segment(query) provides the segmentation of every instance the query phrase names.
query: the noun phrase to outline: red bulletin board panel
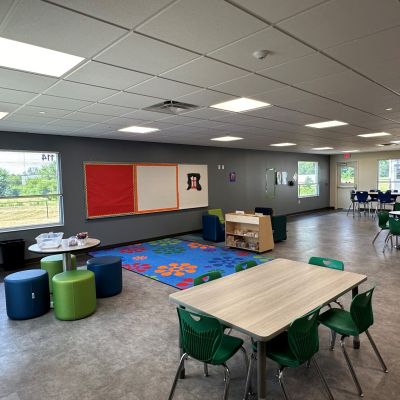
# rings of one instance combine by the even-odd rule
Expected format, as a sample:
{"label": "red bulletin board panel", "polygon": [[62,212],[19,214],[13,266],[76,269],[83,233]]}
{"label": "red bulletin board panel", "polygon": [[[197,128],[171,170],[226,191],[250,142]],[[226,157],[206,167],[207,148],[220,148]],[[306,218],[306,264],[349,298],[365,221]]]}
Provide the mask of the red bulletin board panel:
{"label": "red bulletin board panel", "polygon": [[86,199],[87,218],[94,218],[134,214],[135,210],[135,200],[134,195],[135,191],[134,172],[134,164],[114,164],[84,163]]}

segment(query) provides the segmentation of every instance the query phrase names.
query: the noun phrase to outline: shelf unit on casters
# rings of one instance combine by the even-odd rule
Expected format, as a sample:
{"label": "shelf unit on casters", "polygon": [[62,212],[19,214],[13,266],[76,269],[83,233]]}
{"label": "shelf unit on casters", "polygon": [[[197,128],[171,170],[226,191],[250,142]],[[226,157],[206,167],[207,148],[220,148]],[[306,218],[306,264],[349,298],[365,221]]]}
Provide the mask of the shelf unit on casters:
{"label": "shelf unit on casters", "polygon": [[252,214],[243,214],[229,213],[225,215],[225,242],[227,247],[237,248],[246,250],[255,251],[260,253],[274,249],[274,244],[273,235],[270,216],[267,215],[259,216]]}

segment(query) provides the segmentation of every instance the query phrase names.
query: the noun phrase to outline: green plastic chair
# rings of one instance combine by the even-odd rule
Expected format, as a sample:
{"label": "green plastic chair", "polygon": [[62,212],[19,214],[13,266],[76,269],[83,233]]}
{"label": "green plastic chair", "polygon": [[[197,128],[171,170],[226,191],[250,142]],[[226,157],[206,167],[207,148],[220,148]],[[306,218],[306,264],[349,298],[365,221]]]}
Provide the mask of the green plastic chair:
{"label": "green plastic chair", "polygon": [[364,396],[361,387],[352,365],[345,347],[345,339],[350,336],[357,336],[365,332],[375,353],[378,358],[384,372],[389,372],[368,330],[373,324],[372,296],[374,288],[359,294],[353,298],[349,312],[344,310],[335,308],[327,311],[320,315],[318,320],[322,324],[326,326],[335,333],[332,337],[331,346],[331,350],[333,350],[337,333],[341,335],[340,344],[347,364],[360,396]]}
{"label": "green plastic chair", "polygon": [[[332,394],[314,356],[319,351],[318,319],[320,308],[317,308],[292,322],[288,330],[280,334],[267,343],[267,357],[274,361],[279,365],[278,372],[278,380],[284,396],[286,400],[288,400],[288,396],[283,379],[283,372],[286,367],[295,368],[307,363],[308,364],[312,362],[325,388],[330,399],[333,400]],[[246,399],[248,396],[252,371],[257,355],[257,347],[255,342],[253,345],[253,352],[250,361],[249,371],[246,382],[245,395]]]}
{"label": "green plastic chair", "polygon": [[383,250],[384,253],[390,239],[391,243],[391,247],[393,247],[393,237],[397,238],[396,239],[396,249],[398,246],[398,238],[400,235],[400,219],[390,217],[389,220],[389,233],[386,238]]}
{"label": "green plastic chair", "polygon": [[344,269],[344,265],[343,261],[342,261],[329,258],[316,257],[314,256],[310,258],[308,263],[312,265],[320,266],[338,270],[343,271]]}
{"label": "green plastic chair", "polygon": [[248,260],[250,261],[245,261],[240,263],[235,266],[235,271],[238,272],[251,268],[257,266],[257,265],[256,261],[252,260]]}
{"label": "green plastic chair", "polygon": [[382,212],[378,212],[378,226],[380,229],[373,239],[372,243],[373,245],[380,234],[383,230],[389,230],[388,222],[389,218],[389,212],[387,211],[380,211]]}
{"label": "green plastic chair", "polygon": [[204,283],[218,279],[222,277],[222,274],[218,271],[211,271],[209,272],[199,276],[195,277],[193,282],[193,286],[197,286]]}
{"label": "green plastic chair", "polygon": [[179,376],[184,366],[184,362],[190,357],[207,364],[215,365],[224,367],[225,386],[223,399],[226,400],[228,396],[230,380],[230,370],[225,363],[239,350],[243,351],[247,373],[248,361],[246,352],[243,346],[243,340],[232,336],[225,335],[221,324],[217,319],[189,311],[181,308],[177,308],[180,327],[181,346],[183,351],[168,399],[172,400]]}
{"label": "green plastic chair", "polygon": [[225,221],[224,216],[222,210],[223,209],[217,208],[219,209],[210,209],[207,211],[209,215],[214,215],[218,217],[221,224],[225,224]]}
{"label": "green plastic chair", "polygon": [[399,202],[395,202],[394,204],[394,208],[393,211],[400,211],[400,204]]}

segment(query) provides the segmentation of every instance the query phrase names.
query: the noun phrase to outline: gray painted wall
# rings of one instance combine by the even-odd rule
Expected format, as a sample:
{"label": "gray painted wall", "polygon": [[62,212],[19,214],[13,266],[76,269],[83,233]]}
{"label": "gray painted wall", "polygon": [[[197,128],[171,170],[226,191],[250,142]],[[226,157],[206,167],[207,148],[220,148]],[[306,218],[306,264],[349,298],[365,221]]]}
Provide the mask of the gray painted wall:
{"label": "gray painted wall", "polygon": [[[60,230],[64,232],[64,238],[81,231],[88,231],[91,236],[101,239],[102,244],[106,245],[132,241],[196,230],[201,228],[201,217],[205,209],[194,209],[181,211],[93,220],[86,220],[85,200],[83,185],[83,161],[126,162],[138,161],[149,162],[167,162],[207,164],[209,177],[209,208],[222,208],[225,212],[236,210],[254,210],[254,206],[266,206],[273,207],[276,214],[285,214],[321,208],[329,206],[329,156],[291,153],[247,150],[126,141],[18,133],[0,132],[0,149],[51,151],[58,151],[61,157],[62,185],[64,197],[64,226]],[[312,160],[319,161],[320,197],[302,199],[299,205],[297,197],[297,186],[277,186],[275,199],[268,199],[265,193],[265,172],[267,168],[287,171],[290,177],[297,171],[297,160]],[[22,238],[30,245],[38,234],[49,231],[48,228],[4,233],[0,233],[0,240]],[[232,170],[236,173],[237,178],[235,183],[229,183],[229,174]],[[224,170],[217,170],[218,163],[225,166]],[[26,253],[27,258],[37,257],[30,253]]]}

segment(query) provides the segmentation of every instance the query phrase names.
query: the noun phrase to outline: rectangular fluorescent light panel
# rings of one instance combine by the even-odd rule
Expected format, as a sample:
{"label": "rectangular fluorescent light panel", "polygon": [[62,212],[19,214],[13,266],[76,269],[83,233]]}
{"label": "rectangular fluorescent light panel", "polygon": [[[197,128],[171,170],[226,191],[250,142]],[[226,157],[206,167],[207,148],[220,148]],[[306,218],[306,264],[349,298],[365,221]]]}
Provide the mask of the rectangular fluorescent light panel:
{"label": "rectangular fluorescent light panel", "polygon": [[390,143],[396,144],[400,144],[400,140],[393,140],[395,141],[390,141]]}
{"label": "rectangular fluorescent light panel", "polygon": [[244,138],[239,137],[229,136],[225,136],[223,137],[219,137],[211,139],[211,140],[216,141],[226,142],[233,141],[241,140]]}
{"label": "rectangular fluorescent light panel", "polygon": [[122,132],[141,133],[149,133],[158,131],[160,130],[156,128],[137,126],[132,126],[124,128],[117,130]]}
{"label": "rectangular fluorescent light panel", "polygon": [[348,125],[348,123],[335,120],[331,121],[329,121],[316,123],[304,125],[307,127],[310,127],[320,129],[334,127],[339,126]]}
{"label": "rectangular fluorescent light panel", "polygon": [[359,150],[344,150],[340,152],[344,153],[350,153],[359,152]]}
{"label": "rectangular fluorescent light panel", "polygon": [[0,112],[0,120],[5,117],[5,116],[9,114],[8,112]]}
{"label": "rectangular fluorescent light panel", "polygon": [[376,133],[360,134],[356,136],[367,138],[374,137],[378,137],[391,135],[390,133],[382,132],[378,132]]}
{"label": "rectangular fluorescent light panel", "polygon": [[318,151],[327,150],[331,150],[334,148],[330,147],[318,147],[316,148],[312,148],[312,150],[320,150]]}
{"label": "rectangular fluorescent light panel", "polygon": [[61,76],[85,59],[84,58],[56,51],[0,37],[0,66],[24,71],[47,75],[57,77]]}
{"label": "rectangular fluorescent light panel", "polygon": [[269,106],[271,106],[271,104],[251,99],[247,98],[240,98],[233,100],[224,102],[216,104],[211,106],[211,108],[221,109],[222,110],[236,112],[240,112],[252,110]]}
{"label": "rectangular fluorescent light panel", "polygon": [[295,143],[285,142],[284,143],[280,143],[272,144],[269,146],[282,147],[290,146],[294,146],[296,145]]}

